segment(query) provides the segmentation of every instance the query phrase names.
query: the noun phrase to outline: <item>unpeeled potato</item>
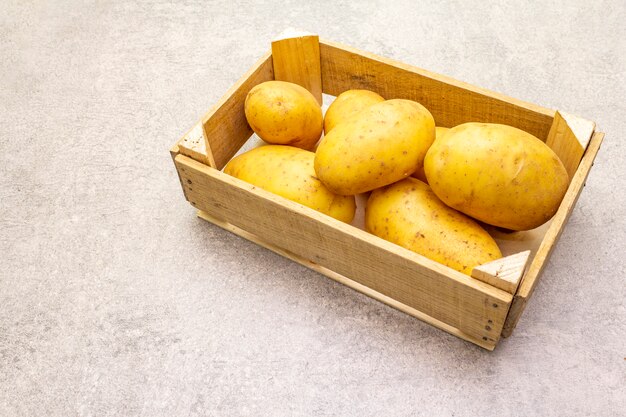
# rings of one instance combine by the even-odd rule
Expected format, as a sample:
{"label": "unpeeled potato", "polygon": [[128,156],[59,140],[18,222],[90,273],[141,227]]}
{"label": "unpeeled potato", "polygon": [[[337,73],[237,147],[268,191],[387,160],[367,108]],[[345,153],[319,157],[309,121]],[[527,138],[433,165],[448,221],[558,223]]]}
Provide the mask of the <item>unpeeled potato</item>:
{"label": "unpeeled potato", "polygon": [[354,197],[337,195],[328,190],[316,176],[313,167],[314,153],[304,150],[288,146],[268,145],[252,149],[232,159],[224,169],[225,173],[291,200],[309,207],[347,223],[351,222],[354,216],[356,207]]}
{"label": "unpeeled potato", "polygon": [[411,175],[421,163],[435,136],[434,119],[428,110],[417,102],[400,99],[394,99],[371,105],[356,116],[335,126],[329,134],[324,137],[318,146],[315,158],[315,171],[319,179],[333,192],[342,195],[352,195],[362,193],[398,181]]}
{"label": "unpeeled potato", "polygon": [[359,114],[368,107],[374,104],[384,101],[384,98],[376,93],[368,90],[354,89],[356,90],[348,90],[342,93],[335,99],[326,112],[324,119],[324,131],[326,135],[338,124],[349,119],[354,116]]}
{"label": "unpeeled potato", "polygon": [[323,126],[323,118],[321,108],[313,95],[306,89],[296,84],[282,81],[268,81],[257,85],[250,90],[246,98],[244,108],[247,121],[254,132],[267,143],[289,145],[304,149],[311,150],[320,138]]}
{"label": "unpeeled potato", "polygon": [[470,275],[474,267],[502,257],[501,252],[494,240],[478,223],[441,202],[428,185],[414,178],[409,178],[390,185],[374,190],[368,199],[365,215],[365,229],[371,233],[466,274]]}
{"label": "unpeeled potato", "polygon": [[[424,166],[423,162],[422,162],[412,176],[426,183],[428,183],[428,181],[425,174]],[[442,127],[436,126],[435,129],[435,141],[449,131],[449,128]]]}
{"label": "unpeeled potato", "polygon": [[425,173],[434,192],[446,204],[466,214],[491,225],[518,231],[536,228],[551,218],[556,212],[569,184],[569,177],[560,159],[545,143],[527,132],[507,125],[483,123],[466,123],[453,128],[432,145],[425,158]]}

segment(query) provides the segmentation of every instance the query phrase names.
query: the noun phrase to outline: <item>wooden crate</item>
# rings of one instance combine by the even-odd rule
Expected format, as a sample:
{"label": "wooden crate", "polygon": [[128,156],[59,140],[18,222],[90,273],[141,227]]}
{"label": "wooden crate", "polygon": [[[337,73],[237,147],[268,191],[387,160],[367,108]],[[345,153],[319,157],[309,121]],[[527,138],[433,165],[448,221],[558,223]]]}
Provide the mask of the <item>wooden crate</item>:
{"label": "wooden crate", "polygon": [[[171,150],[185,197],[197,210],[200,217],[428,323],[489,350],[493,349],[501,337],[511,334],[572,211],[605,135],[596,131],[594,123],[557,111],[524,102],[443,76],[309,35],[297,35],[273,42],[272,47]],[[405,98],[420,102],[430,110],[438,126],[450,127],[469,121],[504,123],[524,130],[544,140],[561,158],[571,178],[568,190],[554,218],[534,235],[535,246],[525,251],[523,238],[520,252],[475,269],[470,277],[347,224],[225,174],[220,171],[253,134],[244,116],[244,101],[247,93],[255,84],[274,79],[296,82],[308,88],[321,102],[322,92],[335,96],[348,89],[360,88],[375,91],[386,98]]]}

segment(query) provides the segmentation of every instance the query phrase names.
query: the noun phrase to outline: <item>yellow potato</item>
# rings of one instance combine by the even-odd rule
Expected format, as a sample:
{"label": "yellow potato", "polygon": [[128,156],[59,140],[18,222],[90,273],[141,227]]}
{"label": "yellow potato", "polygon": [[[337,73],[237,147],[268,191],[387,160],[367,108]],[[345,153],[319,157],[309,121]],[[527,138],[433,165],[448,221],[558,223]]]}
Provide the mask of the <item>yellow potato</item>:
{"label": "yellow potato", "polygon": [[569,184],[568,174],[556,154],[543,142],[529,133],[506,125],[481,123],[467,123],[452,128],[443,138],[432,145],[425,159],[425,172],[433,191],[446,204],[464,213],[489,224],[513,230],[527,230],[535,228],[549,220],[556,212]]}
{"label": "yellow potato", "polygon": [[324,119],[324,131],[327,135],[334,126],[358,114],[371,105],[384,101],[384,98],[374,92],[367,90],[349,90],[342,93],[335,99],[326,112]]}
{"label": "yellow potato", "polygon": [[500,250],[491,236],[475,221],[444,204],[432,191],[428,185],[414,178],[410,178],[376,190],[372,192],[367,203],[365,217],[366,231],[469,275],[474,267],[502,257]]}
{"label": "yellow potato", "polygon": [[[428,181],[426,177],[423,163],[421,163],[418,168],[412,176],[428,184]],[[435,141],[439,138],[443,136],[448,130],[449,132],[449,128],[441,127],[438,126],[434,129],[436,130],[435,135]]]}
{"label": "yellow potato", "polygon": [[247,95],[244,106],[246,118],[251,128],[260,138],[269,143],[294,146],[304,149],[311,150],[320,138],[323,126],[323,120],[321,108],[313,95],[306,89],[296,84],[280,81],[267,81],[252,88]]}
{"label": "yellow potato", "polygon": [[340,196],[332,193],[317,179],[313,167],[314,153],[289,146],[269,145],[255,148],[232,159],[224,168],[224,172],[266,190],[314,209],[337,219],[348,223],[352,221],[356,208],[354,196]]}
{"label": "yellow potato", "polygon": [[333,192],[343,195],[352,195],[372,190],[408,177],[416,170],[435,137],[434,119],[427,109],[418,103],[409,100],[395,99],[375,104],[365,109],[358,115],[334,127],[332,131],[322,139],[316,152],[315,161],[315,170],[319,179]]}

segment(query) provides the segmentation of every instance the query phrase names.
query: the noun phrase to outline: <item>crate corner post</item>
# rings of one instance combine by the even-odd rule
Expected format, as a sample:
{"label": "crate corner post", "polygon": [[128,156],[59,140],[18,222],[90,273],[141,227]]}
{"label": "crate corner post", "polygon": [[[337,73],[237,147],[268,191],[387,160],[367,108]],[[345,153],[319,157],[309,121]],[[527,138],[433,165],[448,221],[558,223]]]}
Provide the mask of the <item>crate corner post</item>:
{"label": "crate corner post", "polygon": [[527,265],[530,254],[530,249],[522,252],[498,259],[476,267],[472,271],[472,277],[490,285],[514,295],[517,289]]}
{"label": "crate corner post", "polygon": [[319,36],[315,34],[303,31],[292,29],[288,29],[272,41],[271,48],[275,80],[291,82],[299,85],[310,91],[321,106],[322,103],[322,86],[320,53]]}

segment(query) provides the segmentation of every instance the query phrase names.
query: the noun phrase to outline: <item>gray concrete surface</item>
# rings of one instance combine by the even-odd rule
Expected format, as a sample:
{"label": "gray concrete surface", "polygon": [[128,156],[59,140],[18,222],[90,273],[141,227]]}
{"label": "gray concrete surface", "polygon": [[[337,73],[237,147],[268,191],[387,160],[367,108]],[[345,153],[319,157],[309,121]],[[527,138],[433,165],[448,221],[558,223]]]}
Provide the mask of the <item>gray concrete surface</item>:
{"label": "gray concrete surface", "polygon": [[[178,415],[423,416],[613,416],[626,415],[625,205],[626,122],[626,4],[622,1],[519,2],[525,5],[460,1],[440,2],[378,1],[367,5],[344,1],[219,2],[33,2],[4,0],[0,18],[0,416]],[[594,119],[608,135],[587,185],[540,284],[514,335],[491,354],[398,312],[194,217],[194,211],[184,200],[167,149],[268,47],[270,39],[289,25],[307,29],[326,37],[514,96]]]}

